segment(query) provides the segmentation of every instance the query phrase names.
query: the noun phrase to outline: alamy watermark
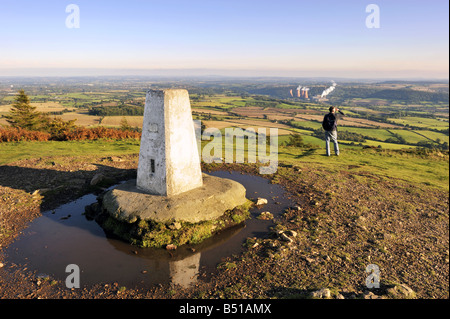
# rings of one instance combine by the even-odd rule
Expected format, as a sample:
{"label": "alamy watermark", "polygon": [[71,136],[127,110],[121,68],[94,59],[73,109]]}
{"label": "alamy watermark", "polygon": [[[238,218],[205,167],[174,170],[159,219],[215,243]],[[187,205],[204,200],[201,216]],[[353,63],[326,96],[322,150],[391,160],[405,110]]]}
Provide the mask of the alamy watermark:
{"label": "alamy watermark", "polygon": [[365,23],[366,27],[370,29],[373,28],[380,28],[380,9],[378,5],[374,4],[370,4],[366,6],[366,13],[370,13],[366,18]]}
{"label": "alamy watermark", "polygon": [[[368,4],[365,9],[366,13],[370,13],[366,18],[365,23],[366,27],[370,29],[375,28],[380,28],[380,7],[376,4]],[[70,4],[65,7],[65,12],[70,14],[66,18],[65,23],[66,27],[70,29],[76,28],[80,28],[80,9],[78,5],[74,4]]]}
{"label": "alamy watermark", "polygon": [[366,273],[369,273],[369,275],[366,279],[365,283],[367,288],[371,289],[374,288],[380,288],[380,270],[377,264],[368,264],[366,268]]}
{"label": "alamy watermark", "polygon": [[70,274],[66,277],[65,285],[66,283],[66,287],[70,289],[75,288],[80,288],[80,269],[78,265],[74,264],[70,264],[66,266],[65,272]]}
{"label": "alamy watermark", "polygon": [[[198,150],[202,160],[206,163],[244,163],[246,154],[248,163],[255,163],[268,164],[264,166],[260,166],[259,170],[260,174],[271,174],[276,173],[278,166],[278,128],[248,128],[244,129],[240,128],[224,128],[224,137],[218,128],[207,128],[201,133],[201,120],[194,120],[196,131]],[[209,141],[202,149],[202,145],[201,141]]]}
{"label": "alamy watermark", "polygon": [[66,27],[70,29],[76,28],[80,28],[80,10],[78,5],[74,4],[70,4],[66,6],[65,12],[70,14],[66,17],[65,23]]}

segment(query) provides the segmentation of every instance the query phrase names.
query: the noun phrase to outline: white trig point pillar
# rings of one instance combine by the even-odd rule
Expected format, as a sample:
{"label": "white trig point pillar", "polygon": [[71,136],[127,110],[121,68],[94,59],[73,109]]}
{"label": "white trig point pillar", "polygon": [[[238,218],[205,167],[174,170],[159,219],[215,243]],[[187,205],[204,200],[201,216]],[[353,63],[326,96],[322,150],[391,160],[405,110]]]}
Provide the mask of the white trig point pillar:
{"label": "white trig point pillar", "polygon": [[185,192],[203,185],[200,163],[188,91],[183,89],[168,89],[166,90],[151,90],[147,92],[145,106],[136,185],[140,189],[151,194],[170,196]]}

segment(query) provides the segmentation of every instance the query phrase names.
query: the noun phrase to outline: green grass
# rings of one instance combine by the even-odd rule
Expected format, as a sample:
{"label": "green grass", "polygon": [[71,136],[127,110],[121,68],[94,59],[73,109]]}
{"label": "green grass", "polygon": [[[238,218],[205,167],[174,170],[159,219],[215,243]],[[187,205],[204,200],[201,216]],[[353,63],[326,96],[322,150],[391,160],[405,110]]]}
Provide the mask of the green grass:
{"label": "green grass", "polygon": [[[369,141],[365,144],[373,143],[375,147],[382,144],[382,150],[363,149],[359,146],[340,145],[341,153],[339,157],[334,156],[325,157],[324,140],[312,136],[304,135],[304,143],[317,144],[319,148],[301,148],[278,146],[278,161],[302,166],[302,162],[312,167],[316,165],[334,172],[337,168],[346,170],[350,166],[386,178],[398,178],[413,183],[449,189],[449,177],[448,156],[428,156],[384,149],[388,145],[406,149],[410,147],[394,144],[390,144],[374,141]],[[139,140],[127,140],[117,141],[95,140],[97,141],[39,142],[32,142],[0,143],[0,165],[14,162],[19,160],[37,158],[49,156],[82,156],[86,155],[99,156],[106,156],[132,154],[138,154],[140,144]],[[280,138],[279,144],[284,141],[286,137]],[[221,158],[225,156],[224,147]],[[203,147],[209,142],[203,141]]]}
{"label": "green grass", "polygon": [[431,118],[413,117],[404,117],[402,118],[396,119],[392,118],[387,120],[393,121],[398,124],[405,125],[409,124],[409,126],[422,127],[427,128],[440,129],[438,130],[449,128],[449,123],[447,119],[447,121],[443,121],[436,119]]}
{"label": "green grass", "polygon": [[281,103],[277,105],[278,108],[287,109],[300,108],[300,106],[298,105],[294,105],[282,103]]}
{"label": "green grass", "polygon": [[325,140],[314,136],[308,136],[304,135],[303,138],[304,142],[307,144],[314,144],[320,146],[325,146]]}
{"label": "green grass", "polygon": [[[339,171],[362,172],[375,175],[385,179],[400,179],[408,182],[426,187],[436,187],[449,190],[449,177],[448,156],[443,158],[436,156],[422,156],[399,151],[403,149],[411,149],[413,146],[381,142],[394,136],[385,129],[378,129],[340,126],[339,130],[357,133],[380,141],[368,139],[363,145],[376,147],[381,146],[381,150],[363,149],[359,146],[353,146],[340,144],[341,153],[339,157],[334,156],[325,157],[325,140],[310,135],[312,131],[321,127],[321,123],[313,121],[296,121],[295,123],[310,130],[298,129],[293,130],[301,133],[306,144],[318,145],[318,148],[289,148],[281,145],[290,136],[279,136],[278,158],[280,162],[293,164],[300,167],[306,166],[310,169],[325,169],[331,173]],[[116,156],[139,153],[140,142],[136,140],[114,141],[96,140],[98,141],[35,142],[0,143],[0,166],[20,160],[52,156]],[[247,105],[259,104],[263,105],[262,101],[249,97],[243,99],[239,96],[214,95],[205,97],[204,101],[191,101],[192,107],[197,107],[221,109],[225,111]],[[397,133],[410,143],[415,143],[429,139],[449,142],[448,135],[428,130],[402,130],[390,129],[393,133]],[[399,124],[430,129],[448,129],[448,119],[445,121],[417,116],[390,120]],[[78,103],[87,101],[91,102],[103,100],[106,102],[114,99],[109,92],[88,93],[70,93],[59,96],[59,102],[65,106],[73,106],[72,98],[79,99]],[[283,108],[305,107],[305,103],[297,106],[280,103],[276,107]],[[3,100],[4,105],[14,100],[14,96],[6,96]],[[253,119],[256,123],[260,122],[271,124],[267,121]],[[221,157],[225,157],[224,148]],[[307,108],[317,108],[313,105]],[[203,146],[209,142],[203,141]],[[29,96],[38,98],[43,96]],[[221,130],[223,137],[225,130]]]}
{"label": "green grass", "polygon": [[301,166],[302,163],[312,164],[327,168],[331,172],[351,166],[357,169],[380,176],[387,179],[394,178],[417,184],[433,186],[449,190],[449,174],[448,157],[445,159],[438,156],[423,156],[399,151],[385,150],[362,149],[359,147],[350,147],[342,145],[340,156],[325,156],[325,149],[312,150],[284,147],[279,147],[279,161],[290,163]]}
{"label": "green grass", "polygon": [[418,134],[413,131],[407,130],[393,130],[392,132],[397,134],[405,139],[406,142],[415,144],[422,141],[427,141],[428,139]]}
{"label": "green grass", "polygon": [[94,141],[60,141],[38,142],[20,142],[0,143],[0,165],[2,165],[20,160],[36,158],[47,156],[66,156],[95,155],[100,155],[108,156],[115,155],[139,153],[140,140],[124,140],[116,141],[96,140]]}
{"label": "green grass", "polygon": [[[371,140],[367,139],[366,142],[360,144],[364,146],[372,146],[376,147],[380,146],[384,149],[390,149],[394,150],[414,148],[413,146],[402,144],[387,143],[379,141]],[[325,143],[324,139],[313,136],[310,135],[311,131],[296,129],[295,131],[303,135],[303,140],[306,144],[310,144],[317,145],[324,148]],[[343,143],[348,144],[353,142],[351,141],[339,140],[341,149],[350,148],[354,148],[354,146],[341,144]],[[289,139],[289,135],[278,136],[279,146]],[[357,146],[360,142],[354,142]],[[388,132],[386,132],[391,137],[393,136]]]}
{"label": "green grass", "polygon": [[369,140],[363,145],[381,145],[383,148],[390,149],[409,148],[410,146],[406,145],[390,143],[385,143],[377,141],[378,140],[386,141],[386,139],[395,137],[388,131],[397,134],[404,138],[407,143],[415,144],[421,142],[431,141],[435,141],[439,139],[441,143],[445,142],[449,143],[449,136],[442,133],[432,131],[424,130],[414,130],[392,129],[388,130],[384,129],[358,128],[359,127],[347,127],[343,126],[339,127],[339,131],[345,131],[357,133],[367,137],[368,138],[372,138],[375,140]]}
{"label": "green grass", "polygon": [[[377,128],[373,129],[371,128],[353,127],[340,126],[338,129],[340,131],[346,131],[360,134],[364,136],[370,137],[374,139],[385,140],[394,136],[385,129],[379,129]],[[394,131],[397,132],[398,130]]]}
{"label": "green grass", "polygon": [[414,146],[402,144],[388,143],[378,141],[370,140],[366,140],[366,142],[362,143],[364,145],[377,147],[380,146],[384,149],[397,150],[404,149],[415,148]]}
{"label": "green grass", "polygon": [[254,99],[250,98],[243,99],[239,97],[231,96],[216,95],[214,96],[207,97],[199,101],[192,101],[191,103],[192,107],[216,107],[224,110],[225,111],[231,109],[235,107],[240,107],[244,106],[249,102],[254,101]]}
{"label": "green grass", "polygon": [[418,131],[413,131],[417,134],[424,136],[429,139],[435,141],[438,139],[442,142],[446,142],[449,143],[449,136],[442,133],[432,131],[424,130],[416,130]]}
{"label": "green grass", "polygon": [[318,122],[312,121],[293,121],[294,125],[298,125],[303,127],[312,129],[313,130],[318,129],[322,127],[322,124]]}
{"label": "green grass", "polygon": [[[332,172],[339,168],[346,170],[349,166],[356,167],[360,170],[381,176],[383,178],[397,178],[409,182],[449,189],[449,176],[448,157],[432,156],[421,155],[413,152],[415,148],[407,145],[385,143],[376,141],[368,141],[362,145],[369,145],[377,147],[381,145],[382,149],[363,149],[361,146],[340,144],[341,153],[339,157],[334,156],[328,157],[325,156],[325,144],[324,140],[313,136],[304,135],[303,140],[305,144],[319,145],[318,149],[314,147],[299,148],[282,146],[283,142],[287,140],[288,136],[279,137],[278,156],[278,161],[301,166],[304,163],[312,166],[317,165],[322,168],[324,167]],[[224,144],[223,145],[222,152],[220,157],[225,157]],[[209,142],[203,141],[202,148]],[[244,147],[244,152],[248,149],[245,142]],[[245,153],[245,159],[248,159]]]}

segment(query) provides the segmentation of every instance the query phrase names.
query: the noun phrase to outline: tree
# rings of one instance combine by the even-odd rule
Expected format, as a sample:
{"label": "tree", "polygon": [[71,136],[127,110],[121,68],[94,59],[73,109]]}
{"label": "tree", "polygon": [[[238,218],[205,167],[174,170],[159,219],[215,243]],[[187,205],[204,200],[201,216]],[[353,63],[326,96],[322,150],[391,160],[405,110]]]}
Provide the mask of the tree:
{"label": "tree", "polygon": [[131,130],[131,127],[128,122],[126,118],[127,117],[123,117],[120,123],[120,128],[122,131],[126,131]]}
{"label": "tree", "polygon": [[61,140],[64,135],[77,127],[74,123],[75,123],[76,119],[72,120],[65,121],[59,117],[55,117],[52,119],[44,114],[41,118],[41,130],[45,131],[51,134],[52,139]]}
{"label": "tree", "polygon": [[301,147],[305,146],[303,139],[303,137],[298,133],[292,133],[294,134],[290,134],[289,140],[285,142],[287,147],[288,146]]}
{"label": "tree", "polygon": [[39,128],[41,120],[40,118],[41,114],[37,111],[35,106],[31,106],[29,97],[25,93],[23,89],[21,89],[16,97],[9,114],[3,116],[9,124],[13,127],[17,128],[21,128],[29,130],[35,130]]}

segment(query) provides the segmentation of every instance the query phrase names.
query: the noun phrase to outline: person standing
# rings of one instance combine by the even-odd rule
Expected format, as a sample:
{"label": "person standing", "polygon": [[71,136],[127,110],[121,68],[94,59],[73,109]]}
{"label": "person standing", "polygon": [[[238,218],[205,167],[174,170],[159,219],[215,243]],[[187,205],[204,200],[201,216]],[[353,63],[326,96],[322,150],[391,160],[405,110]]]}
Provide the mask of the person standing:
{"label": "person standing", "polygon": [[322,124],[322,126],[325,131],[326,153],[327,156],[330,156],[330,141],[334,142],[334,149],[336,156],[339,156],[339,147],[337,139],[337,128],[338,120],[345,114],[336,107],[331,106],[329,109],[329,113],[325,115]]}

